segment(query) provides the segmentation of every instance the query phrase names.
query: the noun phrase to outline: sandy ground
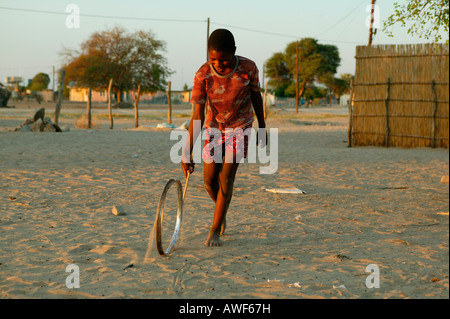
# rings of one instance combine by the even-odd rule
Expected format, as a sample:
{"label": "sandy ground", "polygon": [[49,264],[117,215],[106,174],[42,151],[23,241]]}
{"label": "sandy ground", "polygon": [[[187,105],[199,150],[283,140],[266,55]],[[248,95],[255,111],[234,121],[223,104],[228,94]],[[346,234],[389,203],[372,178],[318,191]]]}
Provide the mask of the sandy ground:
{"label": "sandy ground", "polygon": [[[60,124],[70,130],[62,133],[24,133],[11,131],[43,105],[51,116],[54,104],[40,105],[22,102],[13,109],[0,108],[0,298],[263,298],[370,298],[449,298],[449,185],[440,181],[449,172],[449,154],[447,149],[402,149],[371,147],[347,148],[347,109],[342,107],[316,107],[309,109],[272,111],[268,119],[268,127],[278,129],[278,170],[272,175],[259,174],[260,163],[244,163],[239,168],[234,195],[228,214],[228,228],[221,247],[207,248],[203,246],[212,218],[214,205],[203,187],[203,168],[199,163],[189,182],[180,239],[172,253],[165,258],[156,254],[151,236],[158,202],[164,187],[169,179],[183,179],[180,165],[171,161],[169,151],[176,141],[170,141],[170,130],[155,129],[156,124],[168,121],[165,108],[142,108],[140,128],[134,129],[134,110],[115,110],[115,127],[110,131],[105,107],[93,108],[95,129],[76,129],[75,122],[84,112],[84,106],[63,105]],[[168,243],[174,221],[176,198],[173,188],[167,198],[164,221],[164,243]],[[65,280],[73,273],[65,271],[69,264],[77,264],[81,287],[69,289]],[[178,126],[189,118],[191,108],[178,106],[174,111],[173,122]],[[266,192],[263,188],[294,188],[304,190],[307,194],[279,194]],[[379,272],[379,288],[366,286],[376,272],[366,272],[367,265],[377,265]],[[121,206],[125,214],[117,216],[112,213],[114,205]],[[148,248],[153,248],[149,257],[144,259]]]}

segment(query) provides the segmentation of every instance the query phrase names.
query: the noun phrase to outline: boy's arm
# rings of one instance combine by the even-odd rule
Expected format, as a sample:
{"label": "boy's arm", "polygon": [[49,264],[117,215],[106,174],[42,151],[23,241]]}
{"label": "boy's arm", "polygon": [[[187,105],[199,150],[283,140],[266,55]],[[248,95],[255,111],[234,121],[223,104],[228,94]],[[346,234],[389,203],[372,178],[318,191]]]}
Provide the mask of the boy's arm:
{"label": "boy's arm", "polygon": [[263,103],[261,93],[258,91],[253,91],[252,89],[251,94],[251,100],[258,122],[258,127],[260,128],[264,128],[266,127],[265,123],[264,114]]}
{"label": "boy's arm", "polygon": [[[194,145],[194,141],[196,141],[201,132],[204,123],[205,117],[205,103],[201,104],[195,104],[193,114],[189,125],[188,132],[188,137],[184,148],[182,154],[182,166],[185,177],[187,177],[188,170],[191,174],[194,170],[194,163],[191,162],[191,157]],[[194,123],[199,123],[200,121],[200,125],[194,125]]]}
{"label": "boy's arm", "polygon": [[[262,147],[266,146],[267,140],[267,131],[262,137],[259,133],[259,129],[264,129],[264,131],[266,127],[264,115],[264,109],[261,94],[259,91],[253,91],[252,89],[251,94],[251,99],[254,111],[258,121],[258,126],[257,139],[256,143]],[[265,140],[264,138],[265,135]]]}

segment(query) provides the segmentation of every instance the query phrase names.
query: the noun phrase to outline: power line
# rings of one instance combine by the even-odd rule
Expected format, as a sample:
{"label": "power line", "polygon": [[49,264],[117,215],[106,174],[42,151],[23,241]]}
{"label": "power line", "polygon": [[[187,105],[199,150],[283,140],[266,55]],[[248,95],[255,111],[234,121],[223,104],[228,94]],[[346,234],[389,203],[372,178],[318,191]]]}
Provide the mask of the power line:
{"label": "power line", "polygon": [[344,20],[349,16],[357,9],[363,4],[367,1],[365,0],[363,0],[347,14],[342,18],[334,24],[327,29],[321,33],[315,36],[318,37],[326,33],[340,23]]}
{"label": "power line", "polygon": [[48,66],[48,65],[46,66],[36,66],[20,67],[15,66],[9,67],[4,67],[0,68],[0,70],[9,70],[18,69],[20,68],[21,70],[32,69],[38,69],[47,68],[51,68],[54,66],[52,65]]}
{"label": "power line", "polygon": [[[178,19],[174,19],[152,18],[131,17],[119,16],[106,16],[102,15],[84,14],[79,15],[84,17],[101,18],[111,19],[134,20],[153,21],[170,22],[204,22],[207,20],[200,20]],[[22,12],[39,13],[48,14],[63,15],[67,16],[69,14],[65,12],[49,11],[29,9],[17,8],[4,7],[0,7],[0,9],[5,10],[17,11]]]}
{"label": "power line", "polygon": [[[146,18],[134,17],[114,16],[110,16],[87,14],[81,14],[79,15],[85,17],[98,18],[130,20],[152,21],[169,22],[180,22],[199,23],[203,23],[207,21],[207,20],[174,19],[158,18]],[[211,24],[226,27],[257,33],[275,36],[285,37],[295,39],[300,39],[300,37],[288,34],[259,30],[215,22],[211,22]],[[0,7],[0,10],[9,10],[14,11],[47,14],[63,15],[67,16],[68,13],[65,12],[49,11],[30,9],[17,8],[5,7]],[[335,39],[331,40],[320,39],[318,40],[334,43],[354,44],[358,45],[362,43],[359,42],[336,40]],[[348,16],[351,12],[339,21],[335,25]],[[352,12],[357,9],[356,8],[352,10]],[[361,5],[359,3],[358,7]]]}
{"label": "power line", "polygon": [[[270,32],[268,31],[264,31],[247,28],[236,26],[220,23],[215,22],[211,22],[211,24],[214,24],[220,26],[238,29],[246,31],[258,33],[271,35],[275,36],[279,36],[291,38],[296,39],[300,39],[300,37],[286,34]],[[333,39],[333,40],[320,39],[318,40],[329,42],[343,43],[350,44],[363,44],[360,42],[345,41],[337,40]]]}
{"label": "power line", "polygon": [[276,33],[272,32],[258,30],[247,28],[230,25],[221,23],[213,22],[210,23],[216,25],[220,26],[233,28],[251,32],[255,32],[258,33],[285,37],[297,39],[300,38],[297,36],[289,35],[280,33]]}

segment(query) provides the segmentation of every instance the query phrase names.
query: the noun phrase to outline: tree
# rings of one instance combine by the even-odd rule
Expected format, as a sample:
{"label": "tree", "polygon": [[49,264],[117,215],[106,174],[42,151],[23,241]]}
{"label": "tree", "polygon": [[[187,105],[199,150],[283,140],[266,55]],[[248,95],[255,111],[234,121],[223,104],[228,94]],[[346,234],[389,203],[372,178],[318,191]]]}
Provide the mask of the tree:
{"label": "tree", "polygon": [[347,79],[339,78],[334,78],[334,82],[331,88],[337,99],[338,99],[344,94],[348,92],[350,88],[350,84],[345,80]]}
{"label": "tree", "polygon": [[312,106],[312,101],[317,98],[322,98],[326,96],[326,89],[322,87],[320,87],[313,85],[308,85],[305,89],[303,96],[308,102],[308,106]]}
{"label": "tree", "polygon": [[326,74],[321,80],[322,83],[325,84],[329,92],[329,103],[331,107],[332,101],[332,97],[333,95],[338,99],[344,94],[349,91],[350,87],[349,75],[345,74],[341,75],[341,78],[337,78],[331,75],[332,74]]}
{"label": "tree", "polygon": [[109,30],[94,33],[88,40],[81,44],[81,51],[66,49],[61,53],[66,60],[66,82],[74,81],[80,86],[106,90],[111,79],[113,79],[112,91],[116,94],[120,103],[123,92],[136,90],[140,84],[140,92],[155,92],[159,90],[164,90],[167,83],[166,79],[172,72],[168,69],[166,60],[160,52],[165,50],[165,43],[156,39],[151,31],[138,31],[134,33],[127,33],[125,29],[117,26]]}
{"label": "tree", "polygon": [[29,88],[32,91],[42,91],[48,88],[49,82],[50,84],[50,79],[49,75],[41,72],[41,73],[36,74],[33,78],[31,84]]}
{"label": "tree", "polygon": [[403,27],[407,27],[407,22],[411,22],[407,32],[412,35],[417,35],[421,38],[430,39],[436,43],[442,40],[442,35],[441,31],[445,32],[447,36],[446,42],[448,43],[449,21],[449,0],[410,0],[400,5],[398,2],[394,3],[395,12],[384,21],[383,29],[389,36],[393,37],[393,26],[399,24]]}
{"label": "tree", "polygon": [[346,82],[348,86],[348,90],[345,92],[343,93],[349,93],[349,92],[351,88],[352,81],[354,81],[354,75],[348,73],[344,73],[339,77],[342,79]]}
{"label": "tree", "polygon": [[[299,90],[299,96],[302,97],[308,85],[312,86],[314,81],[318,81],[324,76],[328,74],[335,74],[341,61],[337,47],[333,45],[326,45],[318,43],[317,39],[305,38],[298,42],[298,58],[300,85]],[[286,95],[295,96],[296,88],[295,80],[297,71],[296,66],[296,49],[297,42],[292,42],[287,45],[284,53],[275,53],[266,63],[266,75],[270,78],[269,85],[273,88],[275,92],[280,91]]]}
{"label": "tree", "polygon": [[273,88],[276,96],[283,97],[286,95],[285,91],[289,86],[292,82],[292,75],[290,71],[287,66],[285,59],[285,54],[279,51],[266,61],[265,68],[265,73],[269,78],[268,85]]}
{"label": "tree", "polygon": [[[63,86],[63,93],[62,97],[65,98],[69,98],[70,96],[70,89],[67,87],[66,82],[67,81],[64,81]],[[57,92],[61,91],[60,90],[61,76],[62,75],[61,72],[57,72]]]}

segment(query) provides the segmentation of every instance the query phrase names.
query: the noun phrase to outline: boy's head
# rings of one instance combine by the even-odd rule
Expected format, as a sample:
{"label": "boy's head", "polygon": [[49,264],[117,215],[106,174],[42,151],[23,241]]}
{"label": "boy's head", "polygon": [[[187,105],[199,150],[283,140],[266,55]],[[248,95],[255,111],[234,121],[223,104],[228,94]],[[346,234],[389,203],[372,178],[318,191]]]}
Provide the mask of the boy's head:
{"label": "boy's head", "polygon": [[236,49],[235,44],[234,36],[229,30],[223,29],[218,29],[213,31],[209,37],[208,42],[208,51],[214,50],[218,52],[222,52],[234,55]]}

